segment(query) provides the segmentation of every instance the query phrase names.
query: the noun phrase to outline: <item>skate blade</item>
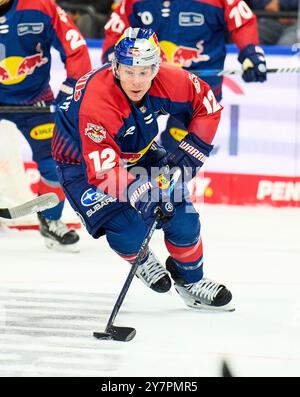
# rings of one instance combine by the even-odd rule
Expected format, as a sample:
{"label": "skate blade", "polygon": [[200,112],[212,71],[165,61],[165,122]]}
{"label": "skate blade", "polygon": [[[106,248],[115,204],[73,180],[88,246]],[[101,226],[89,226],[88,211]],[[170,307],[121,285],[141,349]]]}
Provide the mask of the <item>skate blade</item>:
{"label": "skate blade", "polygon": [[57,242],[49,238],[44,238],[45,244],[48,249],[53,250],[60,252],[77,253],[81,252],[80,251],[79,243],[78,242],[73,244],[64,245]]}
{"label": "skate blade", "polygon": [[193,304],[185,302],[187,306],[193,309],[195,309],[199,311],[216,312],[234,312],[235,310],[235,309],[230,303],[226,305],[222,306],[213,306],[202,304]]}

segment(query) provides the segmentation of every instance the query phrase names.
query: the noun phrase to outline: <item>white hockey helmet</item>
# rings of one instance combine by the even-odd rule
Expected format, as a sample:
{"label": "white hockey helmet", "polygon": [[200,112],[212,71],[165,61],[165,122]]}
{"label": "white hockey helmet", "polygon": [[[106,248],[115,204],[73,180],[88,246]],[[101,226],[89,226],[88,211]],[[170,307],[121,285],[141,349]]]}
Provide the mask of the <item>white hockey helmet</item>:
{"label": "white hockey helmet", "polygon": [[157,37],[154,31],[151,29],[134,28],[128,27],[115,45],[112,60],[113,71],[116,77],[118,77],[118,64],[122,64],[130,66],[153,66],[153,79],[159,70],[160,62],[160,49]]}

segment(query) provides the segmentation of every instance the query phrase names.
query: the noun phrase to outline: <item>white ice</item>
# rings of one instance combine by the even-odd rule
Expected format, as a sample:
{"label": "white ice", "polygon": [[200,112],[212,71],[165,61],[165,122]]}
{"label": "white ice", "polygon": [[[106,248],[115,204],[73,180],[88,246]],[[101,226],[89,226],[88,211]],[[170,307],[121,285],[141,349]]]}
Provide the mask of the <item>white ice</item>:
{"label": "white ice", "polygon": [[[129,271],[129,266],[111,251],[105,239],[93,240],[85,231],[81,231],[81,250],[79,254],[56,253],[46,249],[37,231],[1,230],[0,235],[0,376],[166,376],[170,377],[187,376],[204,377],[220,376],[221,361],[225,358],[235,376],[300,376],[300,247],[299,240],[300,210],[292,208],[240,207],[206,205],[201,208],[202,234],[205,252],[205,275],[225,284],[233,292],[234,313],[210,313],[188,309],[173,288],[171,294],[158,294],[148,289],[138,279],[134,280],[114,324],[135,327],[137,336],[130,342],[101,341],[93,338],[93,330],[103,331],[114,304]],[[150,245],[163,262],[167,256],[162,233],[157,231]]]}

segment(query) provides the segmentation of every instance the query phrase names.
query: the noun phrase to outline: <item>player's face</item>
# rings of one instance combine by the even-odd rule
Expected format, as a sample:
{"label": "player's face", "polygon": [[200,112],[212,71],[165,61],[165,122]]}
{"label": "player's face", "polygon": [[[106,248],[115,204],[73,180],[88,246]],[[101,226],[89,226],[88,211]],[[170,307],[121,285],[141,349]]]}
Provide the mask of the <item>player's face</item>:
{"label": "player's face", "polygon": [[128,66],[120,64],[118,71],[120,82],[122,88],[131,101],[138,105],[139,103],[150,88],[153,77],[152,70],[152,66]]}
{"label": "player's face", "polygon": [[4,5],[10,1],[11,0],[0,0],[0,6]]}

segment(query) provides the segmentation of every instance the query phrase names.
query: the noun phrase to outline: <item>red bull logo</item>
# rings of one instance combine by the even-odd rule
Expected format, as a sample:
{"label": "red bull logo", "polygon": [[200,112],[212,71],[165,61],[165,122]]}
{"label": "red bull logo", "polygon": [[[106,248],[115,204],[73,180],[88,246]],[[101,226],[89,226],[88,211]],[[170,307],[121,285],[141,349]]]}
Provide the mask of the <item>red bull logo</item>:
{"label": "red bull logo", "polygon": [[183,67],[187,67],[185,68],[191,67],[192,63],[196,63],[206,61],[210,59],[209,55],[203,54],[204,48],[203,43],[203,39],[196,44],[196,48],[189,47],[183,46],[178,46],[174,43],[167,41],[160,41],[161,51],[161,57],[162,61],[168,62],[176,66]]}
{"label": "red bull logo", "polygon": [[14,56],[8,57],[3,59],[0,63],[0,83],[8,85],[17,84],[21,82],[29,75],[33,74],[36,68],[40,67],[48,62],[48,57],[43,57],[43,53],[40,42],[36,47],[37,53],[26,57]]}
{"label": "red bull logo", "polygon": [[128,53],[134,57],[139,57],[140,55],[140,50],[136,48],[130,48],[128,51]]}
{"label": "red bull logo", "polygon": [[92,140],[96,143],[100,143],[102,140],[106,138],[106,130],[101,126],[96,125],[91,123],[88,123],[86,128],[85,129],[85,135],[86,135]]}
{"label": "red bull logo", "polygon": [[4,67],[0,66],[0,81],[1,83],[7,81],[10,77],[9,73],[8,72]]}

